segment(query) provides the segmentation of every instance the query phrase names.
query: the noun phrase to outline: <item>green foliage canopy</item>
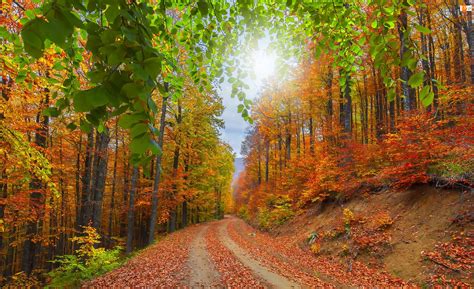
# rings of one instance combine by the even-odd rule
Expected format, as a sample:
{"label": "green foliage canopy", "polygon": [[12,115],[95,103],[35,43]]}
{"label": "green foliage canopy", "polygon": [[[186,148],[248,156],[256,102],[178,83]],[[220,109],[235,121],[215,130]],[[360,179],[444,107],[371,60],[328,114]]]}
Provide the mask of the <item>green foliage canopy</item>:
{"label": "green foliage canopy", "polygon": [[[45,111],[53,116],[70,109],[84,114],[80,124],[81,129],[88,130],[95,126],[102,131],[106,122],[110,117],[121,116],[120,126],[130,129],[132,158],[136,163],[145,162],[150,153],[160,153],[160,149],[155,141],[157,106],[152,98],[153,92],[176,99],[181,96],[183,89],[182,71],[188,72],[201,90],[208,90],[223,82],[225,78],[232,79],[232,95],[238,97],[242,102],[238,109],[244,118],[250,121],[249,113],[250,101],[246,100],[245,91],[248,87],[243,81],[247,73],[232,53],[254,46],[257,40],[269,32],[274,41],[273,45],[290,56],[301,55],[308,39],[316,44],[315,53],[335,51],[335,65],[341,73],[340,85],[347,86],[346,76],[362,68],[363,48],[368,46],[371,58],[382,73],[385,84],[389,89],[388,99],[393,100],[396,81],[390,77],[390,65],[400,65],[415,69],[417,60],[412,53],[407,53],[400,61],[394,32],[399,14],[413,6],[417,0],[397,1],[377,0],[363,1],[357,0],[309,1],[239,1],[201,0],[197,1],[97,0],[45,0],[40,7],[26,13],[27,17],[21,33],[25,51],[34,58],[39,58],[52,46],[57,53],[64,52],[66,56],[55,65],[56,69],[68,72],[68,77],[63,82],[63,92],[56,95],[56,108]],[[423,72],[414,73],[408,84],[415,87],[422,86]],[[431,92],[427,88],[423,92],[423,104],[430,105]],[[430,33],[429,29],[418,25],[417,30],[423,33]],[[366,12],[368,6],[371,13]]]}

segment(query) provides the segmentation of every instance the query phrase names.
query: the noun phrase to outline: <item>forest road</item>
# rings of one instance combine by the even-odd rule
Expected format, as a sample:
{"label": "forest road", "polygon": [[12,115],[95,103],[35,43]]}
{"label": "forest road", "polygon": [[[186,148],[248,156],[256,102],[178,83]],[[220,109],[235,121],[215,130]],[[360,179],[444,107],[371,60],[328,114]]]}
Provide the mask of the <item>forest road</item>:
{"label": "forest road", "polygon": [[[190,226],[166,236],[153,245],[143,250],[120,267],[104,275],[83,284],[82,288],[112,288],[137,287],[180,288],[304,288],[309,287],[302,285],[283,269],[276,268],[272,262],[261,262],[263,257],[253,251],[251,253],[243,242],[242,238],[256,245],[253,235],[242,231],[235,235],[235,224],[244,224],[243,220],[227,216],[222,220],[209,222]],[[257,250],[277,250],[273,248],[261,248]]]}
{"label": "forest road", "polygon": [[[221,276],[229,272],[219,272],[218,267],[212,260],[211,254],[215,254],[220,255],[219,252],[210,252],[206,243],[206,233],[213,234],[217,233],[218,242],[231,252],[232,258],[242,266],[249,270],[255,279],[259,281],[263,288],[301,288],[303,287],[291,280],[274,272],[258,261],[248,252],[237,244],[229,235],[227,228],[230,222],[235,221],[236,218],[227,215],[223,220],[210,222],[205,224],[199,225],[200,229],[196,234],[192,243],[189,249],[189,256],[186,266],[189,271],[189,280],[187,285],[191,288],[227,288],[229,284]],[[248,287],[243,278],[242,280],[242,287]],[[240,276],[231,276],[235,280],[239,280]]]}
{"label": "forest road", "polygon": [[274,272],[269,268],[262,264],[258,261],[248,252],[237,244],[229,235],[227,230],[228,224],[234,217],[226,217],[225,219],[219,222],[219,235],[220,239],[224,246],[228,248],[241,263],[246,267],[250,269],[253,275],[269,288],[301,288],[301,286],[295,282],[286,278]]}
{"label": "forest road", "polygon": [[210,256],[206,248],[206,242],[204,236],[209,226],[206,224],[201,226],[201,228],[196,235],[192,243],[190,248],[188,261],[187,265],[190,271],[189,281],[189,285],[191,288],[210,287],[220,287],[220,279],[219,274],[211,260]]}

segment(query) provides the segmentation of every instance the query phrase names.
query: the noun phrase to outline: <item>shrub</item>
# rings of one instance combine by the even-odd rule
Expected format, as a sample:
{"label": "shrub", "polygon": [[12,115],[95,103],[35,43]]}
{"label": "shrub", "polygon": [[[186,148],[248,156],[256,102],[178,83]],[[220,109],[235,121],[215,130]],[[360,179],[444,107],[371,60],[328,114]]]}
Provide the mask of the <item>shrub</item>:
{"label": "shrub", "polygon": [[289,197],[285,195],[281,196],[272,196],[267,198],[265,207],[259,209],[257,218],[259,226],[264,229],[269,229],[276,226],[283,224],[295,215],[291,207],[291,201]]}
{"label": "shrub", "polygon": [[250,217],[249,212],[247,206],[243,205],[245,206],[240,207],[240,209],[238,211],[238,216],[244,220],[247,221],[249,221]]}
{"label": "shrub", "polygon": [[121,247],[117,247],[111,250],[106,250],[103,248],[95,248],[95,245],[99,243],[100,236],[99,235],[94,228],[88,226],[83,228],[86,235],[72,238],[72,240],[81,246],[76,251],[76,255],[65,255],[57,258],[54,262],[60,265],[57,269],[53,270],[49,274],[52,279],[50,285],[52,287],[76,287],[83,281],[91,279],[114,269],[121,265]]}

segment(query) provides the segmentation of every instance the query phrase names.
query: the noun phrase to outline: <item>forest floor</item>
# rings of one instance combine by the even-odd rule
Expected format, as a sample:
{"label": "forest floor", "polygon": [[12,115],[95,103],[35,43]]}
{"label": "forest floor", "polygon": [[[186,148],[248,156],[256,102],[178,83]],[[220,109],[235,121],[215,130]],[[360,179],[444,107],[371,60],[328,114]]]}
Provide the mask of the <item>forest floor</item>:
{"label": "forest floor", "polygon": [[169,235],[152,246],[144,250],[121,267],[85,284],[84,287],[123,287],[150,286],[206,288],[242,287],[269,288],[345,287],[379,285],[407,285],[402,280],[383,272],[370,269],[359,263],[354,264],[350,273],[344,265],[332,260],[316,258],[314,254],[285,238],[276,237],[256,230],[237,217],[227,216],[222,220],[192,226]]}
{"label": "forest floor", "polygon": [[[472,282],[472,252],[473,239],[472,214],[473,202],[471,193],[435,189],[426,185],[397,193],[382,192],[352,199],[344,204],[334,203],[307,208],[286,224],[269,233],[260,231],[235,216],[226,216],[223,220],[194,225],[168,235],[134,257],[121,267],[85,284],[84,287],[122,287],[155,286],[170,288],[226,288],[230,287],[265,288],[298,288],[331,287],[341,288],[364,287],[391,287],[445,284],[469,287]],[[344,207],[351,211],[350,234],[346,235],[342,219]],[[307,241],[310,234],[317,234],[316,249]]]}

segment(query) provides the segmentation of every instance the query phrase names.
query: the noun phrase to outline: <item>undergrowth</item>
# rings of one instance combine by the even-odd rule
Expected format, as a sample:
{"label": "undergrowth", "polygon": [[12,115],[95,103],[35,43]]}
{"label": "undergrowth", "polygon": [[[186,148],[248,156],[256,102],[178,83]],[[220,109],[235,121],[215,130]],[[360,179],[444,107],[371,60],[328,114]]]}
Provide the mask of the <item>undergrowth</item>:
{"label": "undergrowth", "polygon": [[59,264],[58,268],[50,272],[51,281],[48,287],[59,288],[73,288],[77,287],[84,281],[89,280],[108,272],[120,266],[123,262],[121,255],[122,248],[118,246],[110,250],[103,248],[96,248],[96,245],[100,243],[100,237],[95,228],[88,226],[84,227],[84,235],[72,238],[72,241],[79,245],[75,255],[67,255],[61,256],[52,262]]}

